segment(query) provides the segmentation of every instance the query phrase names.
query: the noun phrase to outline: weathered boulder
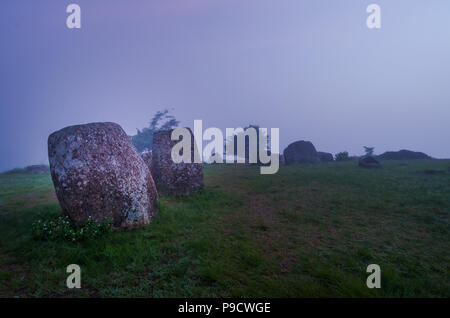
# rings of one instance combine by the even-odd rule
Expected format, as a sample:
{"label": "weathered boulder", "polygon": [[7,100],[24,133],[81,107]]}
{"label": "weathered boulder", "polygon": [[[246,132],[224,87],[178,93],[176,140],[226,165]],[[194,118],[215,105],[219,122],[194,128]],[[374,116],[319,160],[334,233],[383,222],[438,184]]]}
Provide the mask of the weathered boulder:
{"label": "weathered boulder", "polygon": [[176,163],[172,160],[171,153],[173,146],[179,142],[178,140],[172,141],[171,136],[173,130],[159,131],[154,134],[153,138],[152,161],[152,166],[151,170],[158,192],[170,195],[188,195],[196,192],[203,187],[203,168],[201,163],[194,163],[194,151],[196,150],[194,137],[191,130],[187,128],[191,134],[191,163]]}
{"label": "weathered boulder", "polygon": [[320,162],[317,152],[314,146],[311,142],[307,141],[297,141],[290,144],[283,152],[284,158],[286,164],[299,163],[316,163]]}
{"label": "weathered boulder", "polygon": [[360,167],[367,168],[376,168],[381,167],[381,164],[375,158],[370,156],[366,156],[359,159],[358,163]]}
{"label": "weathered boulder", "polygon": [[319,158],[321,162],[330,162],[334,161],[333,155],[331,153],[323,152],[317,152]]}
{"label": "weathered boulder", "polygon": [[378,156],[379,159],[384,160],[402,160],[421,159],[430,159],[432,158],[424,153],[407,150],[401,150],[399,151],[389,151],[382,154]]}
{"label": "weathered boulder", "polygon": [[152,151],[150,150],[151,151],[146,151],[141,153],[141,156],[144,161],[151,172],[152,155]]}
{"label": "weathered boulder", "polygon": [[157,211],[157,191],[150,172],[140,155],[120,126],[114,123],[93,123],[82,125],[70,126],[51,134],[48,139],[48,150],[51,173],[57,196],[63,211],[76,225],[89,217],[98,222],[104,222],[109,219],[113,226],[126,228],[149,224],[153,216]]}
{"label": "weathered boulder", "polygon": [[37,173],[46,173],[50,171],[49,167],[45,165],[33,165],[25,167],[25,172],[28,173],[32,174]]}

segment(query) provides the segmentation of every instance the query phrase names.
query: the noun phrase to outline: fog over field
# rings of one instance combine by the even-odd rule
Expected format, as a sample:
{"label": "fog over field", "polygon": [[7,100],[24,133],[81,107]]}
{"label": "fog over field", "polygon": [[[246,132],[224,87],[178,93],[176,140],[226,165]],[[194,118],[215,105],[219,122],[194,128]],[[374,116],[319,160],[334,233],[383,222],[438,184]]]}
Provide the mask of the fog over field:
{"label": "fog over field", "polygon": [[[76,0],[82,9],[82,29],[71,30],[66,27],[68,1],[43,0],[31,7],[30,1],[16,0],[3,2],[0,11],[0,171],[32,164],[47,163],[47,139],[49,134],[69,125],[100,121],[111,121],[120,124],[128,134],[134,134],[137,128],[143,128],[158,109],[174,108],[173,113],[183,126],[192,126],[194,119],[202,119],[205,127],[243,127],[249,124],[280,128],[280,150],[295,140],[310,140],[318,150],[335,153],[346,150],[351,154],[363,154],[363,146],[373,146],[377,154],[390,150],[408,149],[424,152],[436,158],[450,158],[450,19],[450,0],[355,1],[241,0],[126,0]],[[368,29],[366,7],[373,1],[381,5],[382,29]]]}

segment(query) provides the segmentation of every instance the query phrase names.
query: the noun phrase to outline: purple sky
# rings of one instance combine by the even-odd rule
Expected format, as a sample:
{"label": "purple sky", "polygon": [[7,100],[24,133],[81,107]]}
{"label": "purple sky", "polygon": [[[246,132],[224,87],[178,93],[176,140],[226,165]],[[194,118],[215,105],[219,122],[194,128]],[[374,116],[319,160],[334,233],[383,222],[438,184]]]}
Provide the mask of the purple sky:
{"label": "purple sky", "polygon": [[[262,127],[280,127],[281,150],[295,140],[311,140],[318,150],[335,153],[344,150],[361,155],[364,146],[374,146],[376,153],[403,148],[422,151],[439,158],[450,158],[450,0],[374,0],[368,1],[346,0],[94,0],[49,1],[3,0],[0,10],[0,110],[0,170],[47,162],[47,138],[50,133],[69,125],[99,121],[117,121],[129,135],[145,126],[157,110],[171,107],[183,126],[193,126],[193,119],[203,119],[203,127],[234,127],[258,124]],[[366,6],[376,2],[382,7],[382,29],[373,31],[366,27]],[[66,26],[66,5],[76,3],[82,7],[82,30],[69,30]]]}

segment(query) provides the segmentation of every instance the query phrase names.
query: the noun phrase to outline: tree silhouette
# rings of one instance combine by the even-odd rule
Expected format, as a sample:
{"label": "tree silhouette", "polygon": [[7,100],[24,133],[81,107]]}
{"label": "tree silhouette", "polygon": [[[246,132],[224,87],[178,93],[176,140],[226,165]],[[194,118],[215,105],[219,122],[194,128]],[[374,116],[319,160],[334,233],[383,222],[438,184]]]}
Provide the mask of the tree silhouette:
{"label": "tree silhouette", "polygon": [[365,149],[366,156],[372,156],[374,152],[374,147],[370,147],[364,146],[364,151]]}
{"label": "tree silhouette", "polygon": [[152,148],[153,140],[153,135],[156,131],[160,131],[172,129],[178,126],[179,122],[174,116],[169,113],[169,110],[166,109],[162,111],[157,111],[156,113],[150,121],[149,126],[144,128],[141,130],[137,129],[137,134],[133,136],[129,136],[130,139],[139,152],[141,152],[153,149]]}

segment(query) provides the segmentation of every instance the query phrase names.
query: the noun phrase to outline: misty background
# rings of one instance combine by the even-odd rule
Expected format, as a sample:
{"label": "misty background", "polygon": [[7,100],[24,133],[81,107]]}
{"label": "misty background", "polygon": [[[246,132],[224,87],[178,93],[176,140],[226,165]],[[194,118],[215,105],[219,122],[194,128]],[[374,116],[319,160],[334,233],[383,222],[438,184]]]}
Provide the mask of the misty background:
{"label": "misty background", "polygon": [[[66,126],[99,121],[111,121],[120,124],[129,135],[146,126],[156,111],[174,108],[173,113],[182,126],[193,126],[194,119],[203,119],[203,127],[243,127],[249,124],[280,128],[280,151],[295,140],[310,140],[318,150],[335,153],[346,150],[353,154],[363,154],[363,146],[374,146],[376,155],[387,150],[409,149],[424,152],[436,158],[450,158],[450,4],[449,0],[370,0],[312,0],[308,1],[290,0],[57,0],[51,1],[3,0],[0,9],[0,171],[32,164],[47,163],[47,139],[49,134]],[[80,4],[82,11],[82,29],[66,28],[66,6],[71,3]],[[368,29],[366,8],[371,2],[381,5],[382,29]]]}

